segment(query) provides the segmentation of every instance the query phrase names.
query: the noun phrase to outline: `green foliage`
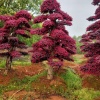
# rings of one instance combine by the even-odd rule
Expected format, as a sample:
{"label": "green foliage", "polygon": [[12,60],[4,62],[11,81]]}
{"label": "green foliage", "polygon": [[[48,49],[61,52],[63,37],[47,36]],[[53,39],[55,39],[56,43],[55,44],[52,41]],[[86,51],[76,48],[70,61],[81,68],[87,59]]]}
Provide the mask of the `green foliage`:
{"label": "green foliage", "polygon": [[82,54],[80,47],[82,44],[81,42],[80,44],[81,36],[76,37],[78,36],[73,36],[74,40],[76,41],[77,53],[78,54]]}
{"label": "green foliage", "polygon": [[67,73],[62,74],[61,77],[62,78],[63,78],[67,86],[67,88],[64,92],[64,88],[60,89],[60,91],[56,90],[59,92],[57,93],[69,99],[70,100],[93,100],[98,97],[100,97],[100,91],[94,91],[93,89],[83,88],[82,87],[82,80],[73,70],[69,69],[65,72]]}
{"label": "green foliage", "polygon": [[19,65],[23,66],[27,66],[31,65],[31,62],[19,61],[15,61],[11,64],[14,66],[18,66]]}
{"label": "green foliage", "polygon": [[82,80],[79,75],[76,74],[73,70],[69,68],[66,72],[67,73],[62,74],[61,76],[64,80],[66,84],[68,89],[78,89],[82,88]]}
{"label": "green foliage", "polygon": [[7,61],[3,59],[1,60],[0,61],[0,68],[5,68],[6,62]]}
{"label": "green foliage", "polygon": [[[20,60],[20,59],[18,59],[15,61],[12,62],[12,66],[18,66],[18,65],[21,65],[21,66],[28,66],[31,65],[31,61],[28,61],[28,60],[27,61],[23,59]],[[5,65],[6,65],[6,59],[2,59],[0,60],[0,68],[5,68]],[[28,58],[27,58],[28,59]]]}
{"label": "green foliage", "polygon": [[90,90],[86,88],[82,88],[84,89],[74,91],[73,95],[74,93],[74,95],[77,99],[75,100],[93,100],[98,97],[100,96],[100,91],[95,91],[91,89]]}
{"label": "green foliage", "polygon": [[32,35],[31,38],[24,39],[23,37],[19,36],[19,40],[24,42],[25,43],[27,44],[25,45],[32,46],[32,44],[40,40],[41,38],[41,36],[37,35]]}
{"label": "green foliage", "polygon": [[0,0],[0,14],[14,14],[15,12],[23,9],[31,11],[33,14],[38,14],[39,13],[39,9],[42,2],[42,0]]}

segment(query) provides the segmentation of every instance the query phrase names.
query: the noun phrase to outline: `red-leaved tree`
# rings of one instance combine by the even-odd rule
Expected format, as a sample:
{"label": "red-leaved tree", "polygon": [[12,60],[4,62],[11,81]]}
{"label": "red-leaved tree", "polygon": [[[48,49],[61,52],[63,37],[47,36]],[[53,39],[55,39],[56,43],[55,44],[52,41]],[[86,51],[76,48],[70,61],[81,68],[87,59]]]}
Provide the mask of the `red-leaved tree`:
{"label": "red-leaved tree", "polygon": [[16,14],[11,16],[7,15],[0,15],[0,20],[3,24],[3,25],[0,29],[0,56],[4,57],[5,56],[7,57],[6,62],[6,69],[7,71],[11,69],[11,66],[13,58],[20,57],[22,55],[26,55],[27,53],[22,50],[20,50],[28,47],[24,44],[26,43],[24,43],[19,40],[19,36],[25,37],[26,38],[30,38],[30,37],[27,33],[29,32],[31,27],[30,28],[29,22],[31,19],[32,18],[30,14],[25,10],[22,10],[16,13]]}
{"label": "red-leaved tree", "polygon": [[93,0],[92,4],[95,5],[97,5],[98,7],[95,12],[95,15],[88,18],[87,20],[90,21],[95,21],[94,23],[87,27],[86,32],[87,30],[87,34],[85,34],[82,36],[82,40],[80,41],[84,44],[81,46],[82,51],[85,52],[85,56],[89,58],[88,59],[87,63],[83,66],[81,67],[81,71],[82,71],[88,74],[99,75],[100,75],[100,4],[99,6],[100,1],[100,0]]}
{"label": "red-leaved tree", "polygon": [[34,20],[34,23],[42,23],[42,28],[35,29],[31,30],[31,34],[35,34],[42,35],[42,39],[36,43],[32,45],[34,46],[33,47],[32,54],[33,52],[32,58],[32,62],[35,63],[36,63],[47,60],[48,66],[48,73],[47,77],[48,79],[52,79],[53,77],[53,69],[58,69],[63,65],[63,61],[64,59],[72,61],[73,60],[69,57],[73,54],[75,54],[76,50],[75,43],[74,39],[73,39],[69,36],[68,32],[65,28],[65,25],[71,26],[72,25],[71,20],[72,22],[72,17],[70,16],[66,13],[61,10],[60,9],[60,4],[55,0],[44,0],[41,6],[41,15],[37,16]]}

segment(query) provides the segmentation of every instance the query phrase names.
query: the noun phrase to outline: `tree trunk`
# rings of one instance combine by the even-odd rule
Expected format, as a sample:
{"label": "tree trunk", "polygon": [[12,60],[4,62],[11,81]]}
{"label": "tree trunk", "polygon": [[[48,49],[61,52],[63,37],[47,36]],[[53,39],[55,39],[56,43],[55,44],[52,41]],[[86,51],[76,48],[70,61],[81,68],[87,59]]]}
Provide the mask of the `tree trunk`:
{"label": "tree trunk", "polygon": [[8,56],[6,60],[6,66],[4,74],[7,75],[8,71],[12,70],[11,69],[12,57]]}
{"label": "tree trunk", "polygon": [[48,80],[52,80],[53,78],[53,74],[54,74],[52,66],[48,65],[47,62],[48,61],[44,61],[43,63],[45,66],[47,70],[47,78]]}

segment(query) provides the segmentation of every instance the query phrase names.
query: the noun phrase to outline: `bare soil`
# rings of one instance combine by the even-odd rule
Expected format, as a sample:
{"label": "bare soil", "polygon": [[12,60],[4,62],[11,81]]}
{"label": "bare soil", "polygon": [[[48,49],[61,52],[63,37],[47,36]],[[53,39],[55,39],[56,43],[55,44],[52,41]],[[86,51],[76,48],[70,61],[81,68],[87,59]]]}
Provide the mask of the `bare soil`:
{"label": "bare soil", "polygon": [[[16,100],[23,100],[23,98],[27,98],[27,100],[69,100],[65,98],[60,96],[55,93],[54,92],[50,87],[55,86],[55,87],[59,87],[61,86],[65,88],[66,88],[66,86],[62,79],[58,76],[54,77],[54,79],[52,80],[48,80],[47,81],[46,76],[44,76],[40,78],[39,81],[32,83],[32,88],[36,89],[36,91],[32,91],[18,90],[11,91],[5,92],[3,98],[4,96],[4,100],[8,100],[8,97],[14,98],[14,97],[18,99]],[[18,77],[20,79],[24,78],[26,76],[32,76],[42,72],[44,69],[43,65],[41,64],[43,63],[37,63],[39,64],[34,64],[30,66],[23,66],[25,67],[21,66],[13,67],[13,69],[6,75],[3,74],[4,70],[2,68],[0,71],[0,85],[6,85],[4,86],[8,85],[13,78]],[[84,77],[83,86],[84,87],[90,88],[94,88],[96,90],[100,90],[100,77],[88,77],[83,74],[85,73],[81,73],[79,69],[80,68],[80,64],[76,64],[75,62],[65,61],[64,60],[64,65],[63,65],[61,70],[57,73],[59,74],[63,73],[65,70],[66,69],[69,67],[73,69],[75,69],[76,72],[82,77]],[[100,98],[99,98],[95,100],[100,100]],[[81,63],[83,64],[86,62]]]}

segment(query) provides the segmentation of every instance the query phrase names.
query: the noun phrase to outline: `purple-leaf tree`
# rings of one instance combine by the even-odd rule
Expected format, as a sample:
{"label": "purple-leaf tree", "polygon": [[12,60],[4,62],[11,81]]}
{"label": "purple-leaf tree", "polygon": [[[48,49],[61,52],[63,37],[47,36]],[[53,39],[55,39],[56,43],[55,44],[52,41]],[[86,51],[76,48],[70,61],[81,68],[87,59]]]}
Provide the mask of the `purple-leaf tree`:
{"label": "purple-leaf tree", "polygon": [[93,0],[92,4],[95,5],[99,6],[98,7],[95,12],[95,15],[88,18],[87,20],[90,21],[95,21],[94,23],[87,27],[86,32],[87,30],[87,34],[83,34],[81,41],[83,44],[81,47],[81,49],[84,53],[85,51],[85,56],[88,57],[88,60],[86,64],[81,67],[81,71],[88,74],[96,75],[100,75],[100,7],[99,3],[100,5],[100,0]]}
{"label": "purple-leaf tree", "polygon": [[3,25],[0,29],[0,56],[4,57],[5,55],[6,57],[6,71],[11,70],[11,66],[13,58],[20,57],[21,55],[25,55],[28,54],[21,49],[27,48],[28,47],[24,44],[26,43],[24,43],[19,40],[19,36],[25,37],[26,38],[30,38],[30,36],[26,33],[30,32],[30,28],[31,28],[29,24],[29,22],[31,19],[32,18],[30,14],[25,10],[22,10],[16,13],[16,14],[11,16],[7,15],[0,15],[0,20],[3,24]]}
{"label": "purple-leaf tree", "polygon": [[55,0],[44,0],[41,6],[41,15],[40,15],[35,18],[34,19],[34,23],[42,23],[42,28],[35,29],[31,30],[31,34],[35,34],[42,35],[42,39],[33,45],[33,50],[31,52],[33,53],[32,57],[32,61],[33,63],[37,63],[43,61],[47,61],[43,63],[47,63],[48,71],[47,77],[48,79],[52,79],[53,77],[53,70],[55,69],[59,69],[63,64],[63,60],[65,59],[71,61],[73,61],[70,56],[76,52],[75,41],[74,39],[70,37],[68,32],[65,28],[65,25],[71,26],[72,25],[71,20],[72,22],[72,17],[70,16],[66,13],[61,10],[60,9],[60,4]]}

